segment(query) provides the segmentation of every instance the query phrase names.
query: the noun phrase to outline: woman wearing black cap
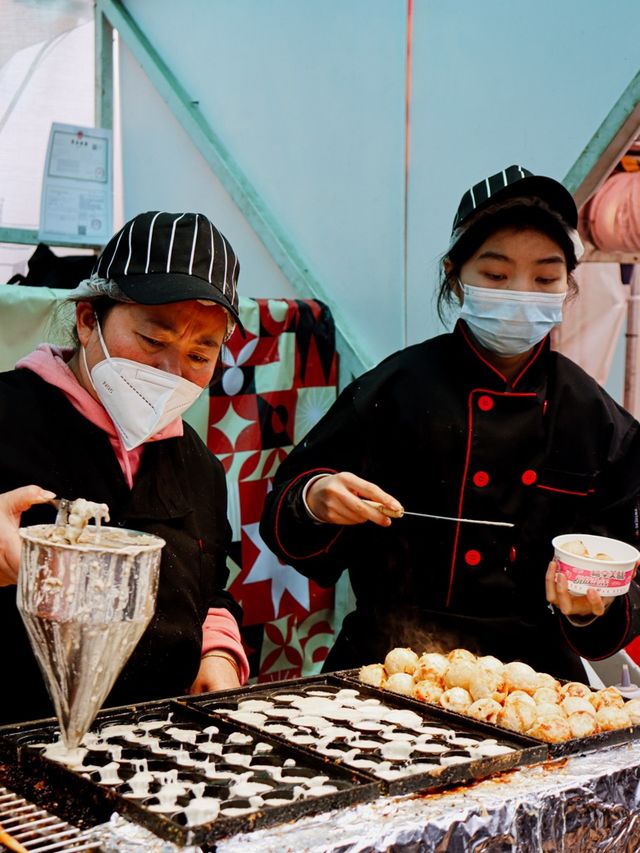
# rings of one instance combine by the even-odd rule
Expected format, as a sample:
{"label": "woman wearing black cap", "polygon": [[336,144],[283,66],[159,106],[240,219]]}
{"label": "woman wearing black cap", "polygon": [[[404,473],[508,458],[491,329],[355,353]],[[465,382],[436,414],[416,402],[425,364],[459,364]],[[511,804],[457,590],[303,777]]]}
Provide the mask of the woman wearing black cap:
{"label": "woman wearing black cap", "polygon": [[7,722],[48,716],[53,712],[15,605],[18,552],[17,528],[22,511],[22,525],[53,522],[56,510],[42,503],[55,494],[69,499],[82,498],[108,504],[111,524],[156,534],[164,539],[156,614],[106,701],[112,705],[239,685],[249,672],[239,636],[240,609],[225,589],[228,578],[226,552],[229,539],[224,469],[180,415],[208,388],[223,342],[239,319],[237,290],[238,263],[230,244],[204,215],[151,212],[134,217],[105,247],[90,278],[69,295],[75,306],[76,347],[65,349],[44,344],[0,377],[2,451],[0,462],[0,516],[0,647],[11,652],[3,657],[5,683],[19,685],[0,705],[0,720]]}
{"label": "woman wearing black cap", "polygon": [[[640,594],[634,583],[628,595],[605,601],[592,589],[584,596],[569,595],[563,575],[556,581],[551,539],[569,531],[598,533],[632,541],[637,540],[640,481],[640,436],[638,423],[575,364],[549,348],[549,331],[561,321],[563,303],[575,285],[570,277],[582,248],[576,232],[577,212],[571,195],[557,182],[513,166],[472,187],[461,200],[443,267],[438,309],[461,304],[461,314],[454,331],[396,353],[351,384],[328,413],[281,465],[266,505],[261,528],[264,539],[281,558],[321,584],[332,585],[347,568],[357,601],[327,659],[326,669],[341,669],[381,660],[394,645],[447,649],[457,645],[507,660],[519,659],[561,677],[585,678],[580,656],[595,659],[613,654],[635,635]],[[408,517],[392,521],[359,498],[439,516],[503,521],[514,527],[486,526]]]}

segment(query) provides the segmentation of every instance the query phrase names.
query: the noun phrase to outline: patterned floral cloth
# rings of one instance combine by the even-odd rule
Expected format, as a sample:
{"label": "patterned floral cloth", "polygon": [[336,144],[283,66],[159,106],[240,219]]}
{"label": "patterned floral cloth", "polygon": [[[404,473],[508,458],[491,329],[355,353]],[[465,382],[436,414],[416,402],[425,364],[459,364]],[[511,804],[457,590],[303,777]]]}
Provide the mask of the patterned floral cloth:
{"label": "patterned floral cloth", "polygon": [[266,548],[259,535],[259,523],[264,499],[279,463],[327,410],[336,399],[337,365],[333,319],[328,309],[318,301],[242,299],[241,314],[247,333],[244,339],[237,329],[224,349],[221,360],[221,377],[211,390],[207,444],[226,467],[229,492],[229,518],[234,536],[229,561],[231,572],[230,591],[244,608],[243,638],[251,666],[251,675],[264,682],[317,673],[333,642],[335,623],[334,591],[321,588],[281,562]]}

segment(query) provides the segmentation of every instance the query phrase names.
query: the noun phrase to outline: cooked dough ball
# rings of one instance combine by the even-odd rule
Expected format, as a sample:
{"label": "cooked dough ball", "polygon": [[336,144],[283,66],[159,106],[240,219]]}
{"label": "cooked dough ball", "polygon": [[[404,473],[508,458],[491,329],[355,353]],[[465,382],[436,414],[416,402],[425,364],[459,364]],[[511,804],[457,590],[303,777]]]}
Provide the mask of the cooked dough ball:
{"label": "cooked dough ball", "polygon": [[611,686],[590,694],[588,698],[597,711],[602,707],[615,707],[622,708],[625,704],[623,696],[616,688]]}
{"label": "cooked dough ball", "polygon": [[573,540],[566,543],[561,546],[560,545],[561,549],[569,553],[579,556],[589,557],[589,553],[588,550],[582,541],[583,540]]}
{"label": "cooked dough ball", "polygon": [[359,673],[359,679],[361,683],[375,687],[383,687],[386,680],[386,673],[382,664],[369,664],[361,667]]}
{"label": "cooked dough ball", "polygon": [[387,653],[384,663],[385,668],[388,674],[392,675],[396,673],[408,673],[413,674],[418,661],[418,656],[414,651],[409,648],[396,648]]}
{"label": "cooked dough ball", "polygon": [[440,685],[428,680],[424,680],[416,683],[414,681],[413,695],[416,699],[433,704],[438,704],[443,692],[443,689]]}
{"label": "cooked dough ball", "polygon": [[567,719],[564,716],[547,718],[543,720],[539,719],[525,734],[549,743],[557,743],[565,741],[571,738],[571,730]]}
{"label": "cooked dough ball", "polygon": [[536,723],[538,716],[536,703],[528,703],[517,697],[514,702],[505,705],[499,714],[497,720],[498,724],[513,731],[524,733]]}
{"label": "cooked dough ball", "polygon": [[631,719],[626,709],[613,706],[602,706],[597,712],[596,717],[599,729],[602,731],[609,731],[624,728],[631,725]]}
{"label": "cooked dough ball", "polygon": [[477,668],[475,662],[460,659],[450,664],[444,676],[444,684],[446,688],[461,687],[468,689],[470,681],[474,674]]}
{"label": "cooked dough ball", "polygon": [[533,697],[524,691],[520,690],[515,690],[506,697],[504,704],[507,705],[512,705],[518,703],[524,703],[533,708],[536,708],[536,703]]}
{"label": "cooked dough ball", "polygon": [[551,689],[558,690],[560,686],[560,682],[558,680],[548,673],[537,672],[538,677],[539,687],[543,688],[542,687]]}
{"label": "cooked dough ball", "polygon": [[625,703],[625,709],[630,718],[633,725],[636,725],[640,723],[640,699],[632,699]]}
{"label": "cooked dough ball", "polygon": [[465,649],[461,649],[457,648],[450,651],[447,656],[450,663],[453,663],[457,661],[462,660],[468,661],[472,663],[476,661],[476,656],[472,653]]}
{"label": "cooked dough ball", "polygon": [[443,677],[449,666],[449,662],[446,656],[439,653],[430,653],[426,652],[419,657],[416,668],[414,672],[414,679],[416,682],[425,680],[429,680],[441,685],[443,684]]}
{"label": "cooked dough ball", "polygon": [[536,704],[557,704],[559,697],[557,692],[555,689],[548,687],[539,687],[532,696]]}
{"label": "cooked dough ball", "polygon": [[538,720],[542,721],[557,717],[565,719],[565,714],[560,705],[553,703],[541,703],[537,705]]}
{"label": "cooked dough ball", "polygon": [[414,683],[411,675],[407,673],[398,672],[389,676],[385,684],[386,689],[402,695],[411,697],[413,694]]}
{"label": "cooked dough ball", "polygon": [[563,699],[560,705],[566,715],[569,716],[576,713],[586,713],[595,718],[596,712],[595,708],[586,697],[568,696]]}
{"label": "cooked dough ball", "polygon": [[568,682],[568,683],[561,685],[558,692],[561,700],[567,696],[574,696],[589,697],[592,692],[588,686],[579,682]]}
{"label": "cooked dough ball", "polygon": [[567,719],[571,732],[571,736],[577,738],[589,736],[597,732],[597,723],[595,717],[584,710],[568,715]]}
{"label": "cooked dough ball", "polygon": [[479,666],[488,671],[495,672],[502,675],[504,671],[504,663],[494,656],[488,655],[476,658]]}
{"label": "cooked dough ball", "polygon": [[489,697],[483,697],[473,702],[469,707],[467,712],[469,716],[477,720],[485,721],[494,724],[497,722],[498,716],[502,710],[502,706],[496,701]]}
{"label": "cooked dough ball", "polygon": [[517,661],[505,664],[505,679],[507,687],[509,691],[518,690],[522,690],[528,693],[533,694],[540,685],[538,679],[538,675],[532,667],[525,663]]}
{"label": "cooked dough ball", "polygon": [[461,687],[454,687],[443,692],[440,698],[440,702],[441,706],[448,710],[463,714],[467,713],[468,709],[472,703],[472,698],[468,691]]}
{"label": "cooked dough ball", "polygon": [[494,670],[484,669],[477,664],[469,680],[468,688],[474,700],[476,700],[486,697],[491,697],[497,701],[503,698],[506,689],[503,674]]}

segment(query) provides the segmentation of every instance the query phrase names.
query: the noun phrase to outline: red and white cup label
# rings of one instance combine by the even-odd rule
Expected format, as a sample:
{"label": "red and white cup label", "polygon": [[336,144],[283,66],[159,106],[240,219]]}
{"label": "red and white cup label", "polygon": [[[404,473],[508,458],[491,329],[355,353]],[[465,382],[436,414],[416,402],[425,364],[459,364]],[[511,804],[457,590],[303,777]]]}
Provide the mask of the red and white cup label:
{"label": "red and white cup label", "polygon": [[590,569],[583,569],[572,566],[556,558],[558,570],[567,577],[570,591],[586,593],[587,589],[592,588],[610,594],[619,594],[627,591],[633,576],[633,568],[627,570],[603,567],[596,572]]}

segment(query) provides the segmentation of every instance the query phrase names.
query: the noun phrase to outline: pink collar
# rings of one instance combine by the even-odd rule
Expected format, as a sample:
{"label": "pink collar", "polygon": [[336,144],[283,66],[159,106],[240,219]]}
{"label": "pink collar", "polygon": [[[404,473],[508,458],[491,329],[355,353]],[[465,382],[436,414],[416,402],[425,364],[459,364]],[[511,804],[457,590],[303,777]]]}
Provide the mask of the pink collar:
{"label": "pink collar", "polygon": [[[144,445],[129,451],[125,449],[110,417],[100,402],[92,397],[90,393],[82,386],[67,363],[75,351],[71,348],[65,348],[43,343],[34,351],[20,360],[16,365],[16,369],[30,369],[46,382],[60,389],[77,411],[93,424],[107,433],[128,482],[131,487],[140,462]],[[184,435],[184,429],[181,417],[176,417],[172,422],[148,439],[146,443]]]}

